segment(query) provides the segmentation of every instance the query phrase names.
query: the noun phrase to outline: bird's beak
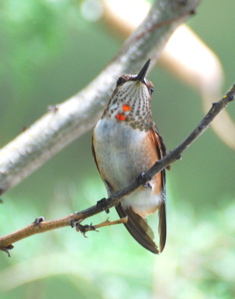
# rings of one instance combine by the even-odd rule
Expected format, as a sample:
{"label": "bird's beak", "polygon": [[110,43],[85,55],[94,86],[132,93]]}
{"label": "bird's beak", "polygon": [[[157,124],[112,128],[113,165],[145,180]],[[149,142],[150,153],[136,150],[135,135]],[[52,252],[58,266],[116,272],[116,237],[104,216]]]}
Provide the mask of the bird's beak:
{"label": "bird's beak", "polygon": [[140,81],[144,83],[145,76],[147,71],[150,64],[150,58],[145,64],[142,69],[141,69],[139,73],[136,77],[135,79],[136,81]]}

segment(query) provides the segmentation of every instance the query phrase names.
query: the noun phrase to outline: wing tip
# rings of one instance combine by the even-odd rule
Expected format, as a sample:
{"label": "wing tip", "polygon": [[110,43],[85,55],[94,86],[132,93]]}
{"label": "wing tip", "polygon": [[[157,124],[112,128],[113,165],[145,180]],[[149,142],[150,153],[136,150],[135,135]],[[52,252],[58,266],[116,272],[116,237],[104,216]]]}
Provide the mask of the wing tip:
{"label": "wing tip", "polygon": [[164,250],[166,242],[167,232],[166,215],[166,207],[164,202],[163,202],[159,209],[159,226],[160,244],[160,252],[162,252]]}

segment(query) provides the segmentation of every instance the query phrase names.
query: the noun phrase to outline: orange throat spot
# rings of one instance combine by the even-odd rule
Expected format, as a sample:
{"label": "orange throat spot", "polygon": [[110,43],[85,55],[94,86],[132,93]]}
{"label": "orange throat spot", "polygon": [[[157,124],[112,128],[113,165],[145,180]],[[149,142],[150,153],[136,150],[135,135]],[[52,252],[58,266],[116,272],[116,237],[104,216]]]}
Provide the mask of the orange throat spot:
{"label": "orange throat spot", "polygon": [[125,121],[126,117],[126,116],[119,113],[116,115],[116,119],[120,121]]}
{"label": "orange throat spot", "polygon": [[131,109],[131,107],[129,105],[125,104],[122,106],[123,111],[130,111]]}

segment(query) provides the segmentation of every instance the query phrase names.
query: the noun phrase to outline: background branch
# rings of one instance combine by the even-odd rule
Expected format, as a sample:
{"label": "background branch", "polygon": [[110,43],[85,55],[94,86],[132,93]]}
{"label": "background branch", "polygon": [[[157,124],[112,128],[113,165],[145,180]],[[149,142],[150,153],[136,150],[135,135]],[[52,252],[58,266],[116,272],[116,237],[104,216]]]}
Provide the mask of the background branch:
{"label": "background branch", "polygon": [[115,85],[115,81],[120,74],[127,73],[136,73],[140,67],[147,58],[152,58],[152,65],[156,62],[164,45],[173,31],[190,16],[199,2],[199,0],[178,1],[172,0],[163,1],[155,0],[147,17],[141,25],[126,42],[113,60],[96,79],[80,92],[66,101],[49,110],[49,112],[11,142],[0,150],[0,193],[2,193],[18,184],[59,151],[76,138],[80,136],[93,127],[99,118]]}
{"label": "background branch", "polygon": [[[220,98],[224,80],[223,66],[222,66],[218,56],[204,43],[202,39],[185,24],[183,24],[174,32],[162,53],[159,62],[165,68],[179,79],[194,88],[200,93],[204,112],[205,114],[208,110],[212,101],[216,98]],[[113,1],[107,0],[103,0],[105,9],[104,19],[110,28],[110,25],[114,31],[118,27],[117,36],[127,37],[141,22],[149,10],[150,4],[145,1],[138,1],[135,7],[135,14],[132,13],[133,0],[124,1],[128,7],[124,14],[122,7]],[[235,128],[235,123],[227,111],[224,110],[217,119],[213,122],[212,127],[221,140],[235,151],[235,140],[234,136]]]}
{"label": "background branch", "polygon": [[[171,151],[162,159],[155,163],[153,167],[144,174],[146,175],[138,177],[135,182],[122,190],[116,192],[106,200],[104,205],[96,205],[82,211],[54,221],[44,221],[40,222],[36,221],[30,225],[16,232],[0,238],[0,249],[4,251],[8,251],[8,249],[12,249],[12,243],[14,243],[29,236],[39,233],[45,232],[50,230],[71,225],[74,222],[80,222],[90,217],[114,206],[124,197],[132,192],[147,181],[157,173],[180,158],[182,153],[208,128],[212,121],[222,110],[230,102],[234,100],[235,92],[235,83],[220,101],[214,103],[207,114],[195,129],[181,144]],[[94,228],[105,226],[105,223],[97,226],[94,226]],[[118,221],[112,224],[121,223]],[[95,229],[87,229],[91,231]]]}

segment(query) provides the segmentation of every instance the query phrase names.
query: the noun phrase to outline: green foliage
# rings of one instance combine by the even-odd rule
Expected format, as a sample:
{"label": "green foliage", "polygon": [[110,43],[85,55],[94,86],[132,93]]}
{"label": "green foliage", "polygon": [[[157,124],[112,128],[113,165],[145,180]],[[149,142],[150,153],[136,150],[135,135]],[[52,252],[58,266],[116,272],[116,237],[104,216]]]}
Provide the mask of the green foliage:
{"label": "green foliage", "polygon": [[[80,18],[74,18],[74,10],[78,10],[77,6],[71,1],[48,1],[44,0],[30,1],[3,1],[1,7],[1,30],[0,35],[2,42],[1,56],[2,58],[0,64],[1,76],[11,76],[11,89],[18,98],[25,95],[24,90],[32,84],[33,75],[38,68],[42,66],[46,63],[52,61],[60,54],[64,44],[65,34],[68,23],[73,22],[76,27],[79,23]],[[64,19],[64,23],[60,22]]]}
{"label": "green foliage", "polygon": [[[235,292],[234,280],[235,274],[235,257],[233,251],[235,244],[235,224],[232,220],[235,212],[235,203],[224,205],[218,211],[210,210],[198,219],[190,206],[175,205],[171,203],[171,208],[168,213],[169,225],[169,233],[166,248],[162,254],[156,256],[146,251],[133,240],[122,225],[118,225],[101,229],[99,233],[89,232],[85,238],[70,228],[66,228],[29,238],[16,244],[10,259],[3,252],[1,257],[0,288],[5,299],[16,298],[27,298],[24,294],[31,294],[40,289],[38,298],[64,298],[69,294],[70,298],[103,298],[116,299],[124,297],[129,298],[171,298],[182,299],[191,298],[199,299],[216,298],[233,299]],[[81,189],[70,185],[71,194],[65,200],[59,191],[50,205],[46,218],[53,218],[53,214],[62,216],[71,212],[75,199],[82,198],[87,206],[91,204],[90,199],[99,196],[103,193],[99,183],[91,188],[90,182]],[[33,221],[29,216],[38,215],[37,209],[29,205],[26,211],[22,204],[25,199],[19,198],[15,206],[8,203],[10,199],[6,198],[8,200],[2,207],[3,216],[0,220],[0,227],[9,227],[4,232],[19,228]],[[108,215],[102,214],[86,221],[88,223],[98,223],[105,220]],[[117,214],[111,210],[110,220],[117,219]],[[7,216],[3,217],[7,210]],[[60,207],[57,209],[58,202]]]}

